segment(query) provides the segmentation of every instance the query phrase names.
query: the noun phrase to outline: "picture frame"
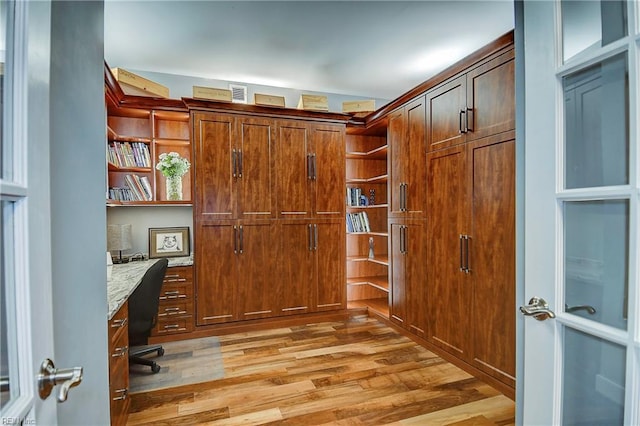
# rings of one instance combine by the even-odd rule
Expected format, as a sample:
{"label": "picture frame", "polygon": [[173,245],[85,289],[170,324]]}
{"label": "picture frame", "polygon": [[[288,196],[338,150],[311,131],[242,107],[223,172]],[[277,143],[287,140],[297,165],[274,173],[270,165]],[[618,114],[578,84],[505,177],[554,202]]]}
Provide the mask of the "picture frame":
{"label": "picture frame", "polygon": [[163,228],[149,228],[149,259],[155,258],[172,257],[177,257],[190,256],[190,227],[165,227]]}

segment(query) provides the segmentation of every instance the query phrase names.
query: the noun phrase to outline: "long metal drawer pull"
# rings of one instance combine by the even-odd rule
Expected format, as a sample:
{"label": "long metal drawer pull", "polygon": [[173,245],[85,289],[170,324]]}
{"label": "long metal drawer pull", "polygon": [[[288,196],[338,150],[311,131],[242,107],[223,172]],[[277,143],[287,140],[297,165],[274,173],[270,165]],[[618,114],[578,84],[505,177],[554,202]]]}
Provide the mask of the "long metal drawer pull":
{"label": "long metal drawer pull", "polygon": [[237,254],[238,252],[238,243],[237,230],[237,226],[234,225],[233,227],[234,235],[233,237],[234,241],[234,254]]}
{"label": "long metal drawer pull", "polygon": [[241,178],[242,178],[243,170],[243,154],[242,150],[238,150],[239,165],[238,170],[238,177]]}
{"label": "long metal drawer pull", "polygon": [[232,152],[232,174],[233,178],[236,178],[237,176],[237,154],[236,149],[233,149]]}
{"label": "long metal drawer pull", "polygon": [[186,278],[178,278],[176,279],[166,279],[163,281],[167,283],[178,282],[186,282]]}
{"label": "long metal drawer pull", "polygon": [[470,265],[470,249],[469,242],[471,237],[468,235],[464,235],[465,245],[465,273],[468,274],[471,272]]}
{"label": "long metal drawer pull", "polygon": [[463,234],[459,234],[459,269],[462,273],[463,272],[465,271],[463,262],[464,258],[463,250],[463,242],[464,236]]}
{"label": "long metal drawer pull", "polygon": [[311,154],[307,154],[307,176],[308,180],[310,180],[312,179],[311,170]]}
{"label": "long metal drawer pull", "polygon": [[181,309],[178,307],[168,307],[163,310],[166,312],[173,312],[178,311]]}
{"label": "long metal drawer pull", "polygon": [[313,225],[314,231],[314,250],[317,251],[318,247],[318,229],[317,224],[315,224]]}
{"label": "long metal drawer pull", "polygon": [[239,245],[240,243],[239,249],[239,253],[242,254],[243,254],[244,242],[243,233],[244,235],[243,227],[241,224],[239,227]]}
{"label": "long metal drawer pull", "polygon": [[167,274],[166,276],[165,274],[165,279],[180,278],[180,275],[178,274]]}
{"label": "long metal drawer pull", "polygon": [[473,132],[473,108],[467,108],[466,111],[466,118],[465,122],[466,124],[465,126],[466,132],[470,132],[469,131]]}
{"label": "long metal drawer pull", "polygon": [[171,296],[178,295],[181,293],[178,291],[168,291],[163,294],[166,296]]}
{"label": "long metal drawer pull", "polygon": [[312,229],[312,225],[310,224],[308,224],[308,250],[311,251],[313,250],[313,242]]}
{"label": "long metal drawer pull", "polygon": [[170,325],[166,325],[165,324],[164,329],[176,329],[180,327],[178,324],[171,324]]}
{"label": "long metal drawer pull", "polygon": [[316,158],[316,154],[314,153],[311,154],[312,166],[312,180],[316,180],[317,178],[317,172],[316,165],[317,167]]}

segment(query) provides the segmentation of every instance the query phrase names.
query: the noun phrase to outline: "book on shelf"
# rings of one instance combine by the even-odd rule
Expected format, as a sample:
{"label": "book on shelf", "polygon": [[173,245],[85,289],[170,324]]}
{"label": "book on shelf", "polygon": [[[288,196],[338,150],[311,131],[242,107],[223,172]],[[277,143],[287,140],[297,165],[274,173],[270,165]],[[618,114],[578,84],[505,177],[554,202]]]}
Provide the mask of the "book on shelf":
{"label": "book on shelf", "polygon": [[125,177],[125,182],[132,192],[135,199],[135,201],[152,201],[152,197],[151,193],[146,191],[139,176],[135,174],[127,174]]}
{"label": "book on shelf", "polygon": [[108,153],[109,157],[109,161],[118,167],[122,167],[126,168],[133,167],[151,167],[149,148],[146,143],[138,142],[124,142],[114,141],[109,143]]}
{"label": "book on shelf", "polygon": [[346,200],[347,206],[352,207],[369,206],[368,199],[362,192],[362,189],[359,187],[346,187]]}
{"label": "book on shelf", "polygon": [[109,187],[109,199],[119,201],[135,201],[132,191],[128,188],[116,187]]}
{"label": "book on shelf", "polygon": [[355,213],[347,213],[346,221],[347,227],[347,232],[352,233],[366,233],[371,231],[369,220],[366,212],[359,212]]}

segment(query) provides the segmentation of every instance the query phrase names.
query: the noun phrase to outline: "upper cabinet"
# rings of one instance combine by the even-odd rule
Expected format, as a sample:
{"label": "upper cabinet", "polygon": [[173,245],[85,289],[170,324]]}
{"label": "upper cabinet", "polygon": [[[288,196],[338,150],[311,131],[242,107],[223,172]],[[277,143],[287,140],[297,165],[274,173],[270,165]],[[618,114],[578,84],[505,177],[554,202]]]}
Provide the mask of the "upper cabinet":
{"label": "upper cabinet", "polygon": [[342,186],[344,181],[345,129],[344,125],[319,124],[295,120],[279,120],[277,124],[276,173],[276,192],[278,196],[278,217],[292,219],[315,218],[342,218],[344,214],[344,199],[337,187]]}
{"label": "upper cabinet", "polygon": [[273,163],[274,159],[274,140],[275,130],[273,121],[265,118],[228,114],[201,112],[195,112],[193,119],[193,139],[195,154],[198,161],[195,179],[197,197],[195,201],[198,217],[207,220],[242,219],[269,219],[275,217],[275,200],[273,191],[274,175]]}
{"label": "upper cabinet", "polygon": [[387,132],[389,154],[388,171],[390,185],[390,196],[389,217],[424,217],[426,208],[425,203],[426,196],[425,177],[426,148],[425,143],[425,97],[422,96],[406,104],[389,115]]}
{"label": "upper cabinet", "polygon": [[431,151],[452,146],[510,130],[515,129],[515,111],[513,107],[515,95],[514,49],[495,54],[468,71],[451,78],[426,93],[427,140],[427,149]]}

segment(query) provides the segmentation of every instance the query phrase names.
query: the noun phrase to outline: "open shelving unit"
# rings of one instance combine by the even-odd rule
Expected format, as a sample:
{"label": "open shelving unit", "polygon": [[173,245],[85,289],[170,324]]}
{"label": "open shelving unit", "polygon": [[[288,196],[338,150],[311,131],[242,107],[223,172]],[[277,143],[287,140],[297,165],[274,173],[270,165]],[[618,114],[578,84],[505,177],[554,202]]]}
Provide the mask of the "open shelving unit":
{"label": "open shelving unit", "polygon": [[[367,227],[347,227],[346,249],[347,253],[346,268],[347,304],[349,308],[366,308],[387,317],[389,313],[389,277],[388,234],[387,213],[388,209],[387,186],[387,147],[386,132],[384,128],[377,128],[364,134],[357,131],[348,131],[346,139],[346,189],[345,198],[347,206],[347,223],[350,215],[361,217],[366,214]],[[373,254],[369,252],[373,244]]]}

